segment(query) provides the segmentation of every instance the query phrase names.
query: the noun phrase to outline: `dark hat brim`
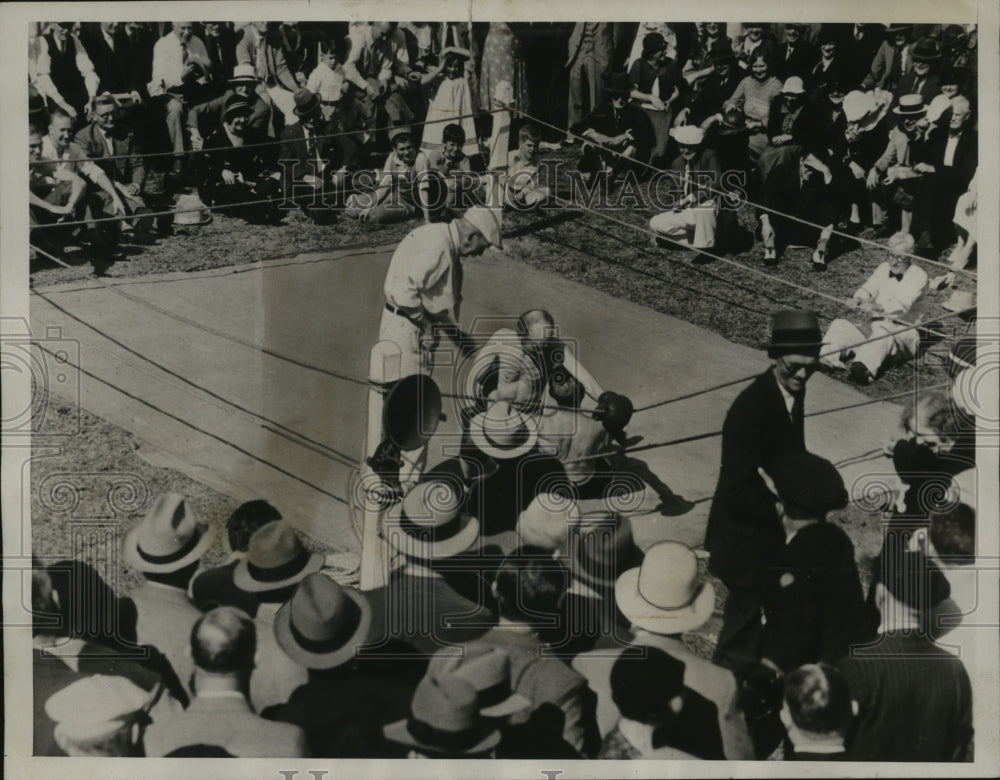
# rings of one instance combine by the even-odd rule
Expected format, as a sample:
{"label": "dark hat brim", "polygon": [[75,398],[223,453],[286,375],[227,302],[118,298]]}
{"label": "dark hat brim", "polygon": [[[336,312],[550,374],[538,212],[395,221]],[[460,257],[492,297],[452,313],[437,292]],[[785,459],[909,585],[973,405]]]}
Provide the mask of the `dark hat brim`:
{"label": "dark hat brim", "polygon": [[319,110],[321,103],[320,96],[314,93],[312,97],[308,103],[302,106],[296,105],[293,110],[293,114],[300,117],[310,115]]}
{"label": "dark hat brim", "polygon": [[342,665],[354,657],[355,648],[368,642],[371,633],[372,619],[372,608],[362,595],[345,588],[344,592],[360,609],[358,625],[354,632],[340,647],[330,651],[319,653],[305,650],[294,637],[291,624],[291,602],[286,602],[277,612],[274,623],[275,636],[281,649],[294,661],[312,669],[329,669]]}

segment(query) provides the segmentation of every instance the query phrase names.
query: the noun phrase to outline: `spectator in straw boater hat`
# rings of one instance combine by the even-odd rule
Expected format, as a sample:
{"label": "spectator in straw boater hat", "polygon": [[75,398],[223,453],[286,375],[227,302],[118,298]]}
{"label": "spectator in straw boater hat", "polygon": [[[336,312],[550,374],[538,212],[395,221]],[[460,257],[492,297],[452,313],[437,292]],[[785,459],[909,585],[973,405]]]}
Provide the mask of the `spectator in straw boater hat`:
{"label": "spectator in straw boater hat", "polygon": [[597,694],[597,723],[602,739],[613,729],[620,716],[611,693],[611,671],[617,657],[623,653],[634,653],[637,647],[656,647],[684,664],[684,687],[713,703],[717,711],[718,729],[714,739],[720,739],[724,756],[731,760],[753,758],[753,750],[745,722],[737,704],[737,683],[731,672],[708,661],[689,650],[682,640],[682,634],[697,630],[711,617],[715,607],[715,590],[699,571],[698,561],[693,550],[680,542],[664,541],[649,547],[640,565],[620,573],[615,585],[615,602],[622,615],[632,624],[628,644],[614,649],[600,648],[577,656],[572,667],[585,676],[591,689]]}
{"label": "spectator in straw boater hat", "polygon": [[914,200],[921,195],[921,174],[915,170],[915,164],[925,161],[926,154],[923,127],[928,110],[923,98],[917,94],[905,94],[900,97],[892,112],[898,120],[889,131],[888,142],[884,152],[873,164],[868,174],[866,183],[874,201],[887,214],[886,230],[891,230],[887,225],[897,217],[894,212],[898,209],[899,233],[910,234],[914,208]]}
{"label": "spectator in straw boater hat", "polygon": [[444,646],[463,643],[480,636],[493,621],[491,612],[479,602],[480,585],[477,577],[437,565],[442,561],[453,559],[470,550],[479,541],[480,521],[464,510],[465,488],[457,479],[439,478],[419,483],[385,516],[382,533],[390,548],[402,558],[403,566],[392,572],[386,585],[365,593],[372,606],[376,648],[392,640],[408,645],[410,657],[429,656]]}
{"label": "spectator in straw boater hat", "polygon": [[191,627],[202,613],[187,598],[187,589],[204,553],[211,547],[216,533],[194,513],[184,496],[176,493],[168,493],[159,497],[141,522],[124,537],[123,552],[125,560],[143,575],[145,581],[129,593],[138,610],[137,633],[139,643],[154,645],[166,655],[184,686],[190,683],[193,668],[187,638]]}
{"label": "spectator in straw boater hat", "polygon": [[408,758],[479,758],[490,757],[500,741],[500,733],[495,723],[488,721],[480,714],[476,691],[471,683],[455,675],[428,676],[421,681],[414,694],[407,717],[384,727],[386,739],[410,748]]}
{"label": "spectator in straw boater hat", "polygon": [[233,583],[238,589],[255,595],[260,602],[254,622],[257,630],[257,660],[250,686],[251,702],[258,713],[268,706],[286,701],[292,691],[307,680],[307,670],[284,653],[276,642],[273,625],[277,611],[291,596],[299,582],[322,567],[324,559],[321,554],[309,552],[303,545],[295,531],[287,521],[279,520],[264,525],[251,537],[246,557],[238,562],[233,572]]}
{"label": "spectator in straw boater hat", "polygon": [[758,470],[766,467],[783,452],[804,449],[804,399],[807,382],[818,366],[823,341],[817,316],[810,311],[788,310],[776,313],[772,320],[771,337],[765,345],[772,366],[741,392],[728,411],[723,425],[721,466],[706,530],[705,547],[711,553],[709,568],[729,589],[715,660],[738,672],[759,658],[761,590],[769,563],[780,550],[784,539],[773,498]]}
{"label": "spectator in straw boater hat", "polygon": [[303,579],[291,600],[277,612],[274,628],[278,644],[287,655],[308,670],[308,682],[298,687],[285,702],[263,711],[264,717],[298,725],[305,732],[310,754],[332,758],[399,757],[384,740],[382,726],[406,715],[416,680],[407,680],[397,667],[401,665],[398,659],[387,660],[359,654],[359,649],[368,644],[377,633],[373,628],[372,609],[365,594],[339,585],[323,573],[314,573]]}

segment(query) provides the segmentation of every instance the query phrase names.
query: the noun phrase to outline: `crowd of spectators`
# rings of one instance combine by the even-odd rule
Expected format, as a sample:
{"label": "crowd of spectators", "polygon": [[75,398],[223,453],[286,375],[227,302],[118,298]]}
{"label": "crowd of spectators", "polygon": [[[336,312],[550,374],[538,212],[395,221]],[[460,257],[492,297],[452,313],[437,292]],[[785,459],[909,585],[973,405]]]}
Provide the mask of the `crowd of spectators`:
{"label": "crowd of spectators", "polygon": [[[589,180],[669,171],[674,207],[652,218],[650,228],[673,242],[704,251],[726,251],[744,241],[732,213],[747,196],[755,206],[765,265],[774,265],[787,245],[811,247],[813,268],[822,271],[843,234],[884,238],[896,232],[914,235],[916,254],[936,258],[951,247],[954,267],[964,268],[975,248],[977,32],[973,25],[644,23],[508,24],[226,22],[40,24],[30,39],[31,133],[47,140],[37,160],[32,140],[32,225],[86,221],[86,231],[38,230],[39,247],[55,250],[71,231],[108,256],[125,228],[151,238],[170,221],[99,221],[101,217],[139,215],[149,202],[163,208],[161,172],[169,172],[168,187],[255,222],[280,221],[290,201],[324,224],[339,216],[376,221],[443,220],[456,200],[454,176],[501,168],[509,178],[504,202],[522,210],[549,203],[553,182],[542,182],[545,151],[584,142],[579,168]],[[508,146],[496,159],[494,111],[514,110]],[[111,183],[99,181],[85,161],[99,159]],[[270,200],[245,209],[232,205]]]}

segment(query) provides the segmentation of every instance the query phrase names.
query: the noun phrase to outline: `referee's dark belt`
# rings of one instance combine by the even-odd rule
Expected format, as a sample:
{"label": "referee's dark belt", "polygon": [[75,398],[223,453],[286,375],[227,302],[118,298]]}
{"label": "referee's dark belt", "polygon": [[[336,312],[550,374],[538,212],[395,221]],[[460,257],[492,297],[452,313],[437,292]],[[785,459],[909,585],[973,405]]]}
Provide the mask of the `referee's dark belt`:
{"label": "referee's dark belt", "polygon": [[385,309],[390,312],[406,319],[419,328],[422,328],[422,323],[411,314],[410,314],[408,310],[398,307],[391,303],[386,302]]}

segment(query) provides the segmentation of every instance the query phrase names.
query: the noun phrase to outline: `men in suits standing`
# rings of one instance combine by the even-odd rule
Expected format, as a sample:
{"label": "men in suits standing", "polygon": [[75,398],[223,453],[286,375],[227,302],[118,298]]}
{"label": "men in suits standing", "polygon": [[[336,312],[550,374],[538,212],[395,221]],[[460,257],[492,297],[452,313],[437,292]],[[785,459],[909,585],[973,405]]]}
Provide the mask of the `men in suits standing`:
{"label": "men in suits standing", "polygon": [[99,88],[101,92],[109,92],[114,94],[134,93],[133,98],[136,102],[140,100],[145,87],[127,38],[120,22],[85,23],[79,37],[91,60],[99,80]]}
{"label": "men in suits standing", "polygon": [[710,553],[709,570],[723,581],[729,591],[714,660],[739,674],[753,667],[759,657],[762,632],[760,617],[762,591],[768,567],[782,549],[784,536],[772,496],[758,470],[768,468],[781,453],[804,449],[804,399],[806,383],[819,364],[821,334],[818,319],[812,311],[779,311],[772,320],[771,340],[766,346],[773,365],[737,396],[726,417],[723,428],[721,466],[707,525],[705,547]]}
{"label": "men in suits standing", "polygon": [[777,508],[787,540],[768,576],[763,595],[763,613],[766,619],[762,651],[763,662],[786,672],[806,663],[821,661],[831,663],[846,655],[853,644],[868,641],[874,632],[869,627],[852,543],[842,527],[826,521],[827,512],[846,506],[848,496],[841,476],[829,461],[806,451],[789,451],[776,458],[767,471],[778,499]]}
{"label": "men in suits standing", "polygon": [[611,65],[612,55],[614,47],[613,24],[603,23],[577,22],[568,41],[568,58],[565,66],[569,69],[569,126],[582,120],[586,114],[597,107],[605,76]]}
{"label": "men in suits standing", "polygon": [[165,654],[184,685],[189,685],[194,672],[189,651],[190,630],[202,613],[188,600],[186,592],[191,577],[198,568],[200,558],[214,541],[215,532],[193,514],[184,496],[176,493],[168,493],[159,497],[141,523],[127,534],[123,542],[123,555],[127,563],[144,575],[144,582],[130,593],[138,612],[136,632],[140,643],[153,645]]}
{"label": "men in suits standing", "polygon": [[939,78],[938,74],[942,57],[939,44],[935,39],[927,38],[917,42],[912,49],[913,69],[908,73],[904,74],[895,87],[894,91],[897,102],[903,95],[918,94],[922,97],[925,104],[929,104],[941,91]]}
{"label": "men in suits standing", "polygon": [[846,71],[841,74],[844,84],[850,87],[860,84],[868,73],[876,53],[883,41],[886,29],[882,24],[856,23],[849,25],[823,24],[823,30],[829,27],[841,33],[839,49]]}
{"label": "men in suits standing", "polygon": [[152,724],[145,734],[146,755],[153,757],[164,756],[178,748],[197,744],[217,746],[238,757],[303,757],[306,753],[305,735],[299,727],[290,724],[270,722],[254,714],[247,699],[250,674],[253,669],[256,646],[256,634],[253,621],[244,613],[232,607],[219,607],[207,613],[199,619],[191,633],[191,652],[196,668],[194,683],[195,696],[187,710],[175,718]]}
{"label": "men in suits standing", "polygon": [[886,30],[885,37],[872,59],[869,71],[862,80],[862,89],[869,90],[874,87],[892,92],[901,78],[912,70],[913,62],[911,54],[910,34],[913,25],[893,24]]}

